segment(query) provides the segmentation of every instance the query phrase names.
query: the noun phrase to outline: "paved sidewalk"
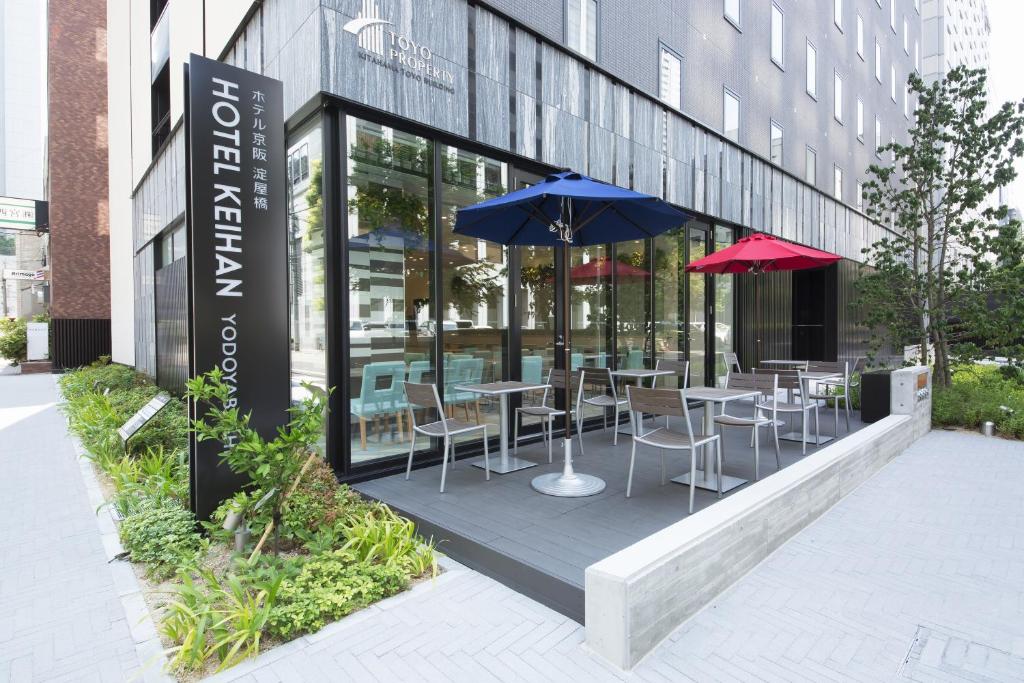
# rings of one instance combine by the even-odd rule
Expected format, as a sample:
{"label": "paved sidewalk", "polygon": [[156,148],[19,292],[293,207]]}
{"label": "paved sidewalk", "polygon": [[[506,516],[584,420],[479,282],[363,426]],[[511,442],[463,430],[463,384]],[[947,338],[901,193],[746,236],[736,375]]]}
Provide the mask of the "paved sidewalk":
{"label": "paved sidewalk", "polygon": [[353,680],[358,681],[606,681],[623,680],[664,681],[1010,681],[1024,678],[1024,444],[938,430],[929,434],[783,547],[676,632],[630,674],[615,671],[585,650],[579,625],[493,581],[458,565],[433,584],[429,583],[225,673],[216,680],[267,681]]}
{"label": "paved sidewalk", "polygon": [[47,375],[0,375],[0,549],[0,682],[49,681],[123,681],[139,674],[140,662],[131,630],[137,626],[126,617],[101,538],[96,513],[88,498],[75,451],[65,429],[64,417],[57,411],[54,377]]}

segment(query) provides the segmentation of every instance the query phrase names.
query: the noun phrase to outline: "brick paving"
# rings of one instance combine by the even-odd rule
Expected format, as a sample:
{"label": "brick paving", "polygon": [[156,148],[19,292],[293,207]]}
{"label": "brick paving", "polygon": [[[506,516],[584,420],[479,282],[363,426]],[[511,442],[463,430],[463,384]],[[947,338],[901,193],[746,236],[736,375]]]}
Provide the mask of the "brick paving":
{"label": "brick paving", "polygon": [[[122,563],[115,569],[108,561],[95,508],[91,502],[74,447],[66,432],[64,418],[57,410],[54,378],[50,375],[5,375],[0,376],[0,601],[0,682],[55,681],[123,681],[140,677],[144,656],[137,651],[138,617],[129,617],[122,604],[123,585],[135,583],[130,568]],[[118,581],[115,572],[127,569],[129,576]],[[142,677],[149,678],[155,672],[151,666]]]}

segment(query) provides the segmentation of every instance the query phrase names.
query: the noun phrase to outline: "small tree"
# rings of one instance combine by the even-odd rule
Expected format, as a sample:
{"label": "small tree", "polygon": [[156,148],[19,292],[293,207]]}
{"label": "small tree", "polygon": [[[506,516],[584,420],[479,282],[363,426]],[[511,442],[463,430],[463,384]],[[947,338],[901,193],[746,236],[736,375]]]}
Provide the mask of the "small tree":
{"label": "small tree", "polygon": [[233,471],[246,476],[256,488],[269,497],[265,504],[271,513],[271,523],[276,530],[280,525],[281,513],[289,493],[301,477],[306,462],[312,455],[320,455],[319,446],[327,413],[329,392],[307,383],[303,384],[309,395],[289,410],[291,418],[286,426],[277,428],[277,437],[269,440],[263,438],[249,425],[250,415],[241,413],[237,407],[231,407],[235,387],[223,381],[223,372],[216,368],[187,382],[187,395],[206,409],[205,415],[192,424],[198,441],[211,440],[234,444],[222,451],[221,456]]}
{"label": "small tree", "polygon": [[[957,67],[940,80],[928,86],[916,73],[909,76],[909,91],[918,98],[915,122],[906,145],[895,142],[882,146],[878,153],[891,155],[890,165],[872,164],[863,194],[869,217],[893,231],[863,251],[874,270],[859,282],[860,296],[876,345],[885,338],[896,345],[919,342],[922,364],[934,361],[936,383],[949,385],[951,353],[963,358],[987,350],[1012,347],[1019,341],[1022,307],[1016,300],[1021,283],[1019,223],[1005,221],[1006,206],[990,207],[987,201],[1015,178],[1014,161],[1024,153],[1024,102],[1003,104],[993,115],[987,116],[986,71]],[[934,346],[934,359],[929,358],[929,344]]]}

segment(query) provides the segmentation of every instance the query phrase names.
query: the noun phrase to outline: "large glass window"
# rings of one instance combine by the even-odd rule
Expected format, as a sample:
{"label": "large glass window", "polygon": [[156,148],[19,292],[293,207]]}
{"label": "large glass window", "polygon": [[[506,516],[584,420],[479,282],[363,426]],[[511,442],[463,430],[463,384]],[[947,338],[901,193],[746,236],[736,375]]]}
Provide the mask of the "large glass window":
{"label": "large glass window", "polygon": [[591,59],[596,59],[597,0],[567,0],[567,41],[570,48]]}
{"label": "large glass window", "polygon": [[[686,274],[684,270],[686,262],[686,228],[680,228],[662,234],[654,238],[654,257],[652,267],[655,276],[654,285],[654,341],[656,357],[671,360],[686,361]],[[677,387],[676,378],[671,376],[658,380],[658,386]]]}
{"label": "large glass window", "polygon": [[289,136],[288,157],[288,226],[287,230],[288,260],[291,384],[292,401],[300,400],[305,396],[304,381],[326,389],[326,349],[327,343],[325,289],[325,252],[322,192],[322,141],[320,120],[316,120]]}
{"label": "large glass window", "polygon": [[610,251],[606,244],[572,248],[570,272],[571,282],[571,336],[572,352],[571,361],[572,369],[586,366],[593,367],[612,367],[610,356],[610,325],[612,280],[611,273],[614,267],[610,259]]}
{"label": "large glass window", "polygon": [[[706,282],[711,277],[700,273],[688,273],[688,287],[686,329],[689,346],[690,376],[690,386],[705,386],[705,367],[707,351],[706,337],[707,331],[707,301]],[[688,250],[688,263],[704,257],[707,253],[707,237],[706,226],[691,224],[687,232]]]}
{"label": "large glass window", "polygon": [[455,234],[454,229],[457,209],[505,194],[508,190],[508,169],[505,163],[445,145],[441,148],[442,200],[441,275],[444,311],[441,322],[444,352],[445,402],[458,413],[471,413],[473,417],[495,425],[500,424],[499,402],[455,389],[461,384],[489,382],[508,379],[508,309],[507,248],[492,242]]}
{"label": "large glass window", "polygon": [[555,250],[551,247],[524,246],[519,248],[520,268],[520,285],[517,295],[517,307],[520,325],[522,377],[523,381],[537,382],[546,377],[550,369],[554,368],[555,356],[554,338],[555,322]]}
{"label": "large glass window", "polygon": [[771,7],[771,59],[780,66],[784,66],[784,16],[783,12],[779,6],[773,3]]}
{"label": "large glass window", "polygon": [[[735,351],[735,325],[734,294],[735,276],[731,275],[713,275],[714,287],[715,326],[712,332],[715,349],[715,365],[714,376],[718,386],[723,386],[729,369],[724,360],[723,353]],[[714,232],[715,250],[719,251],[728,247],[733,243],[733,230],[723,226],[715,226]]]}
{"label": "large glass window", "polygon": [[651,357],[649,324],[650,316],[649,303],[651,277],[644,240],[617,243],[614,268],[617,315],[617,367],[631,369],[647,368]]}
{"label": "large glass window", "polygon": [[[431,231],[432,144],[427,139],[352,117],[347,118],[348,160],[348,218],[347,225],[350,355],[348,359],[353,465],[408,452],[410,435],[402,381],[433,382],[436,321],[431,285],[432,236]],[[422,450],[431,447],[427,439],[416,440]]]}

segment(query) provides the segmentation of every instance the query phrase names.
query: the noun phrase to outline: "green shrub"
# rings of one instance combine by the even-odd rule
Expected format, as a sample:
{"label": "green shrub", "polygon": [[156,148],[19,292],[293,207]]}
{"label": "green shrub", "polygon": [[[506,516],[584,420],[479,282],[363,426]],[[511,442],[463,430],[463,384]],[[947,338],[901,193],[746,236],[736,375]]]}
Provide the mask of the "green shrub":
{"label": "green shrub", "polygon": [[353,555],[358,561],[366,563],[372,562],[396,568],[412,576],[421,576],[429,570],[434,576],[438,571],[432,542],[426,542],[418,535],[413,522],[396,514],[385,504],[375,504],[367,514],[353,517],[341,523],[346,540],[343,549]]}
{"label": "green shrub", "polygon": [[404,590],[409,583],[406,574],[398,568],[357,563],[349,552],[336,551],[305,562],[297,577],[283,581],[277,594],[277,600],[270,613],[269,628],[274,635],[287,639],[306,633],[317,632],[328,623],[375,602]]}
{"label": "green shrub", "polygon": [[282,532],[287,538],[304,539],[310,534],[315,534],[325,527],[333,529],[336,523],[349,517],[365,513],[370,507],[358,494],[345,485],[339,485],[331,467],[324,460],[317,460],[308,469],[296,490],[292,493],[282,511]]}
{"label": "green shrub", "polygon": [[103,393],[105,389],[112,392],[141,386],[152,385],[152,381],[144,375],[125,365],[109,363],[109,358],[105,357],[94,364],[64,373],[59,380],[61,391],[66,401],[72,401],[88,393]]}
{"label": "green shrub", "polygon": [[168,578],[179,569],[193,566],[206,545],[205,541],[196,531],[196,522],[192,513],[177,503],[166,500],[148,500],[139,506],[138,510],[124,519],[119,528],[121,540],[132,561],[146,564],[149,575],[158,579]]}
{"label": "green shrub", "polygon": [[147,500],[178,502],[183,507],[188,504],[189,487],[188,455],[186,451],[166,451],[161,448],[151,449],[141,457],[123,456],[118,460],[111,463],[105,471],[111,479],[115,488],[113,501],[120,513],[125,516],[135,514]]}
{"label": "green shrub", "polygon": [[933,398],[933,422],[938,425],[977,429],[983,421],[992,421],[1002,435],[1017,438],[1024,438],[1024,386],[1016,378],[1008,379],[1004,370],[992,365],[965,365],[954,367],[951,386],[947,388],[935,387]]}
{"label": "green shrub", "polygon": [[[150,449],[161,448],[171,451],[188,449],[188,423],[187,406],[183,400],[172,398],[167,405],[130,439],[129,446],[132,453],[142,454]],[[108,399],[120,422],[119,427],[148,402],[163,390],[155,386],[149,385],[109,392]]]}
{"label": "green shrub", "polygon": [[26,359],[27,349],[27,321],[23,319],[5,318],[0,318],[0,357],[12,361],[16,364]]}

